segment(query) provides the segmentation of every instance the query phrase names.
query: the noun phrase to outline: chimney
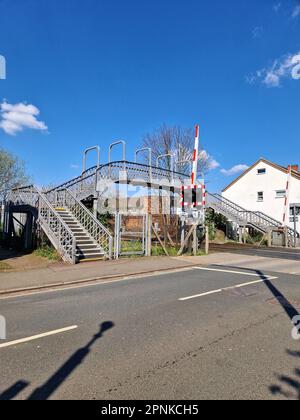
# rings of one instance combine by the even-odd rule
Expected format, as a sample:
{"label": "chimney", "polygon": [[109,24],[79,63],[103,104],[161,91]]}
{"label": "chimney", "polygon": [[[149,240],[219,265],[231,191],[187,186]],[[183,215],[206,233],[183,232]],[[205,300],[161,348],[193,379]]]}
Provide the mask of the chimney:
{"label": "chimney", "polygon": [[290,166],[292,170],[298,172],[299,172],[299,165],[297,164],[293,164],[295,165],[289,165],[288,168],[289,170]]}

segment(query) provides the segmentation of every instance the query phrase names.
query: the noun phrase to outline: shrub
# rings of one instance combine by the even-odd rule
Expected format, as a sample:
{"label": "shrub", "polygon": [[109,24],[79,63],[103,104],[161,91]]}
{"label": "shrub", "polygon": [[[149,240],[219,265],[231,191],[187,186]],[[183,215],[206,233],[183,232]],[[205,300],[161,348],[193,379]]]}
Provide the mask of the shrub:
{"label": "shrub", "polygon": [[34,255],[37,255],[35,256],[46,258],[51,261],[58,261],[61,259],[59,255],[55,249],[53,247],[49,246],[45,246],[40,248],[38,248],[35,252],[34,250]]}

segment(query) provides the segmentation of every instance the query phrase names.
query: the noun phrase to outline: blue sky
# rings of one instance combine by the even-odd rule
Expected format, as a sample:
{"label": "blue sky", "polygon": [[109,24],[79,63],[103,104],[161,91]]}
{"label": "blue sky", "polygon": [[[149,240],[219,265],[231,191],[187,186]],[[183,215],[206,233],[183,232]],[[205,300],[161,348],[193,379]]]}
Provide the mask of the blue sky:
{"label": "blue sky", "polygon": [[[216,0],[150,0],[0,0],[0,54],[6,58],[7,78],[0,81],[0,100],[2,107],[0,122],[0,146],[17,154],[25,161],[29,172],[38,185],[57,183],[79,174],[83,148],[98,143],[102,149],[102,161],[107,160],[107,145],[117,139],[126,139],[128,146],[128,160],[132,160],[134,147],[141,145],[143,135],[164,123],[192,127],[198,122],[201,126],[201,141],[204,148],[220,165],[207,175],[208,189],[219,190],[232,180],[237,165],[249,165],[262,156],[281,164],[300,163],[299,145],[300,81],[291,75],[300,51],[300,2],[293,0]],[[116,150],[115,159],[121,157]],[[91,155],[90,164],[95,164]],[[33,106],[24,108],[23,104]]]}

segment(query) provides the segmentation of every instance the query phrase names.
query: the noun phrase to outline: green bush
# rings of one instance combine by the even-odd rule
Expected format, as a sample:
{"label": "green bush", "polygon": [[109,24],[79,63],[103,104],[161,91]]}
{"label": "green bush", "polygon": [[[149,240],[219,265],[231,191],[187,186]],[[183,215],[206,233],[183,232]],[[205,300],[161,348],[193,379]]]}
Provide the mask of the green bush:
{"label": "green bush", "polygon": [[61,259],[59,255],[55,249],[53,247],[49,246],[46,246],[39,248],[35,251],[34,250],[34,255],[40,257],[46,258],[51,261],[58,261]]}
{"label": "green bush", "polygon": [[[152,250],[151,252],[152,256],[164,256],[166,255],[163,249],[160,245],[154,245],[152,246]],[[171,256],[177,256],[178,250],[175,248],[170,246],[166,246],[166,249],[170,257]]]}

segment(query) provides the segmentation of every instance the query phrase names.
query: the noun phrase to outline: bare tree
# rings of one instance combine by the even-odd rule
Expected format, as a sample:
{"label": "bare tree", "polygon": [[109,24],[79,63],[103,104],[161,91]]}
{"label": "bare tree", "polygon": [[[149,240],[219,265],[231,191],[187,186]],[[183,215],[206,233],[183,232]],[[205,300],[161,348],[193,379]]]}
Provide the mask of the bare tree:
{"label": "bare tree", "polygon": [[[188,129],[177,126],[171,126],[163,125],[152,133],[146,134],[143,140],[143,147],[149,147],[152,149],[154,164],[159,156],[170,154],[174,156],[174,160],[177,165],[177,170],[180,172],[189,174],[190,172],[193,154],[195,137],[195,133],[193,129]],[[200,147],[198,161],[198,170],[201,175],[205,174],[211,166],[212,160],[210,156]],[[171,159],[168,157],[161,159],[159,166],[169,170],[171,169]]]}
{"label": "bare tree", "polygon": [[0,201],[4,200],[10,190],[17,187],[26,185],[29,181],[29,178],[26,176],[24,163],[14,155],[0,148]]}

